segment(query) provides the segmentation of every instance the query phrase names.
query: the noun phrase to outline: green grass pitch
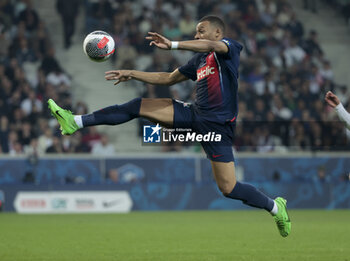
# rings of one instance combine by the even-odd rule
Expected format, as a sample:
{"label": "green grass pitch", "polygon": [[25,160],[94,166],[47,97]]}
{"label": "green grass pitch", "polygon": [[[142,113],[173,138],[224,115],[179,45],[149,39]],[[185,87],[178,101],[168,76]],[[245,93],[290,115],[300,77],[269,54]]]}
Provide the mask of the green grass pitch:
{"label": "green grass pitch", "polygon": [[286,238],[280,237],[271,216],[263,211],[208,211],[174,212],[133,212],[129,214],[61,215],[36,215],[0,214],[0,261],[12,260],[16,261],[25,260],[65,260],[69,261],[86,260],[153,260],[196,260],[200,261],[211,260],[248,260],[303,260],[350,261],[350,210],[331,211],[317,210],[298,210],[290,211],[292,222],[292,234]]}

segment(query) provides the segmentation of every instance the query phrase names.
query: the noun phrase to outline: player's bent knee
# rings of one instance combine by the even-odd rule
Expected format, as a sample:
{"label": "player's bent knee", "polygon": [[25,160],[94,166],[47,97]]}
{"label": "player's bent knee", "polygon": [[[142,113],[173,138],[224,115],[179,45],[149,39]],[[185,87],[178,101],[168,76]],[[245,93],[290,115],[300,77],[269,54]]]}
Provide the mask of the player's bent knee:
{"label": "player's bent knee", "polygon": [[226,196],[232,192],[236,184],[236,182],[226,182],[228,183],[218,184],[219,189],[222,193],[225,197]]}
{"label": "player's bent knee", "polygon": [[171,127],[173,123],[174,112],[172,99],[167,98],[163,99],[157,98],[142,98],[140,112],[140,116],[146,118],[151,121],[155,123],[159,123],[164,126],[169,127]]}

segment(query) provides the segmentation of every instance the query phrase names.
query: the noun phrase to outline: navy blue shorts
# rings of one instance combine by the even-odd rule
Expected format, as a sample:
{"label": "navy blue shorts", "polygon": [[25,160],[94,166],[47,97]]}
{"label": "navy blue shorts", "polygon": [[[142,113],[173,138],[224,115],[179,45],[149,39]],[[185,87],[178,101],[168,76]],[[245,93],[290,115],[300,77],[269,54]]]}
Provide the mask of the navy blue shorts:
{"label": "navy blue shorts", "polygon": [[174,115],[173,124],[175,129],[178,128],[191,128],[194,133],[206,135],[209,132],[214,132],[217,134],[221,134],[221,141],[219,142],[212,141],[204,142],[205,141],[200,142],[208,158],[213,161],[224,162],[229,162],[234,161],[233,148],[234,133],[235,127],[235,123],[228,122],[224,124],[213,122],[202,118],[193,108],[192,104],[184,103],[173,99]]}

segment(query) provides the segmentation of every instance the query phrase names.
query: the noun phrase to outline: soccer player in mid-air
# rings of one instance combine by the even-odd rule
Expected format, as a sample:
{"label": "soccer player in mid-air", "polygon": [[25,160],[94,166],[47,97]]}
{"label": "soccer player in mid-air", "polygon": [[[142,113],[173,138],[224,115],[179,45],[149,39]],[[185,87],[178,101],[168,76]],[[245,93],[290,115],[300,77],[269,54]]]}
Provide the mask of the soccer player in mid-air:
{"label": "soccer player in mid-air", "polygon": [[291,223],[287,211],[285,199],[279,197],[274,200],[268,197],[253,186],[249,184],[236,181],[234,158],[232,149],[235,123],[237,119],[238,109],[238,70],[240,53],[242,49],[242,45],[231,39],[224,37],[225,25],[219,17],[213,16],[206,16],[201,19],[196,27],[195,40],[175,42],[171,41],[156,32],[149,32],[146,39],[150,40],[150,44],[165,50],[179,49],[197,52],[188,63],[176,69],[172,72],[146,72],[131,70],[115,70],[106,72],[105,79],[115,81],[115,84],[133,79],[156,85],[170,85],[190,79],[196,82],[196,99],[194,104],[190,105],[168,98],[163,99],[157,98],[136,98],[124,104],[107,107],[87,115],[74,115],[69,111],[61,108],[51,99],[47,102],[54,117],[58,120],[63,135],[70,135],[82,128],[95,125],[118,125],[138,117],[143,117],[167,127],[180,128],[191,128],[194,132],[204,134],[211,132],[219,133],[223,136],[221,142],[200,142],[211,163],[212,169],[217,185],[225,197],[242,201],[243,203],[253,207],[264,209],[271,213],[277,225],[280,234],[284,237],[288,236],[291,230]]}

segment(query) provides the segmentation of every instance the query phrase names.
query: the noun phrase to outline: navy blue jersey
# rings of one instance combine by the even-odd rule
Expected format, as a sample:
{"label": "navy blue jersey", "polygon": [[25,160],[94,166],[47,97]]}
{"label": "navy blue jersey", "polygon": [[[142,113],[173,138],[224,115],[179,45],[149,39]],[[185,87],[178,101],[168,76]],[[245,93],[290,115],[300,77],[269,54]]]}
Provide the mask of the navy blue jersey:
{"label": "navy blue jersey", "polygon": [[196,53],[187,64],[180,67],[179,71],[188,78],[196,82],[196,97],[194,107],[197,113],[207,120],[222,123],[230,121],[234,121],[238,113],[238,71],[240,51],[242,50],[242,45],[232,39],[224,38],[221,41],[225,43],[228,48],[228,52],[224,54],[214,53],[216,52],[204,53]]}

